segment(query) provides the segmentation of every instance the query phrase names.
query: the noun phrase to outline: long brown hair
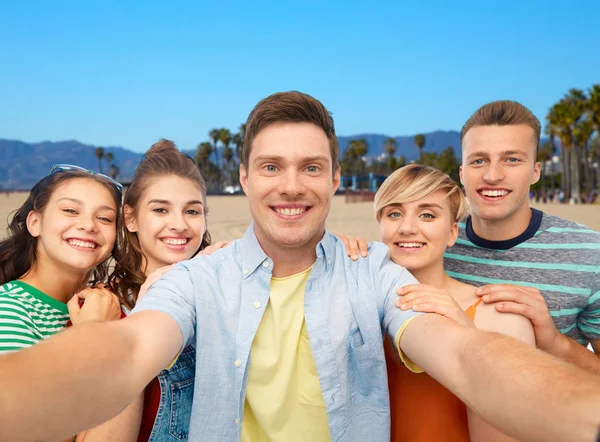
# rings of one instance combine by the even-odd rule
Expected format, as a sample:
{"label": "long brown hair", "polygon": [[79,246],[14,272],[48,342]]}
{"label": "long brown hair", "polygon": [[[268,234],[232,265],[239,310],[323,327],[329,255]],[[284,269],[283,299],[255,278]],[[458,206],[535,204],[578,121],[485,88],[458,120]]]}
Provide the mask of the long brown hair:
{"label": "long brown hair", "polygon": [[[37,238],[32,236],[27,227],[27,218],[31,210],[42,214],[55,190],[61,185],[71,179],[82,178],[94,180],[106,187],[111,193],[117,208],[117,215],[116,226],[117,232],[121,230],[121,193],[116,187],[101,177],[84,171],[65,170],[51,175],[42,179],[35,184],[26,200],[21,207],[12,213],[13,217],[8,226],[9,236],[0,243],[0,284],[4,284],[10,281],[18,279],[28,272],[36,261],[37,257]],[[93,269],[91,275],[92,282],[104,281],[108,275],[108,264],[110,256]],[[115,253],[115,246],[111,252]]]}
{"label": "long brown hair", "polygon": [[[198,168],[192,159],[178,150],[173,142],[163,139],[156,143],[148,150],[137,168],[132,181],[125,194],[123,209],[127,206],[134,210],[129,216],[136,216],[139,203],[143,195],[154,179],[173,175],[190,180],[198,185],[201,191],[206,216],[208,210],[206,206],[206,184]],[[146,278],[144,266],[144,257],[137,234],[124,228],[118,232],[117,249],[115,256],[116,266],[109,279],[109,284],[112,290],[118,294],[122,304],[132,309],[135,305],[140,288]],[[203,237],[199,248],[193,255],[210,245],[211,239],[207,230]]]}

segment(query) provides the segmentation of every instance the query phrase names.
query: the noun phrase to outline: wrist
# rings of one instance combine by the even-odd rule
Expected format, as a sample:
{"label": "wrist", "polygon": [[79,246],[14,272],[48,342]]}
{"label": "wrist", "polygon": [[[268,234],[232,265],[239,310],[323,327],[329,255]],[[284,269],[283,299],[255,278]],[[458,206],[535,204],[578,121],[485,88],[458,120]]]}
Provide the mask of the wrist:
{"label": "wrist", "polygon": [[570,344],[570,340],[565,336],[557,331],[556,337],[552,346],[546,352],[560,359],[565,359],[567,354],[569,353]]}

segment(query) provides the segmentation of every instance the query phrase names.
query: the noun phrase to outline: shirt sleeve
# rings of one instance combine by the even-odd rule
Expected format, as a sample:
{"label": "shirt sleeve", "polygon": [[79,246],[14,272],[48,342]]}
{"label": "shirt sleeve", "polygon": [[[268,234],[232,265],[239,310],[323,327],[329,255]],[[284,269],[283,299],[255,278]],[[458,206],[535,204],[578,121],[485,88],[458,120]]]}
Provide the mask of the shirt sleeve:
{"label": "shirt sleeve", "polygon": [[39,342],[40,338],[38,334],[31,318],[19,301],[6,297],[0,297],[0,354],[16,351],[29,347]]}
{"label": "shirt sleeve", "polygon": [[375,268],[375,279],[380,282],[379,289],[381,293],[380,301],[383,315],[383,330],[395,341],[399,332],[405,323],[412,318],[422,314],[411,310],[403,311],[394,305],[398,297],[397,290],[405,285],[414,284],[418,284],[418,282],[410,272],[390,260],[389,251],[388,247],[380,243],[373,243],[370,253],[371,258]]}
{"label": "shirt sleeve", "polygon": [[131,314],[135,314],[142,311],[159,311],[165,313],[175,320],[179,327],[183,337],[181,350],[192,343],[195,337],[196,316],[195,309],[195,294],[193,278],[189,268],[184,264],[180,263],[157,280],[139,301]]}
{"label": "shirt sleeve", "polygon": [[417,316],[413,316],[404,322],[398,332],[394,341],[401,361],[409,370],[415,373],[423,373],[424,371],[405,354],[402,350],[400,344],[402,336],[407,327]]}
{"label": "shirt sleeve", "polygon": [[595,340],[600,338],[600,267],[598,267],[593,275],[591,287],[591,294],[585,307],[578,317],[577,325],[583,335],[589,339]]}

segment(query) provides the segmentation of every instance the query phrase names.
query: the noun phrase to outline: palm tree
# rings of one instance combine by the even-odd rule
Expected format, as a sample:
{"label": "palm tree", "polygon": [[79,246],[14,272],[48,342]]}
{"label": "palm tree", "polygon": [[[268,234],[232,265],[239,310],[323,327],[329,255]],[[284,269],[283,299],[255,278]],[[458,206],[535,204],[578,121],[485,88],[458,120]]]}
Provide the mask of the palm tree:
{"label": "palm tree", "polygon": [[385,142],[384,146],[387,157],[387,162],[389,169],[389,173],[391,173],[395,170],[394,166],[397,166],[397,162],[394,156],[397,149],[396,140],[393,138],[388,138]]}
{"label": "palm tree", "polygon": [[419,159],[421,162],[423,158],[422,151],[422,150],[426,143],[426,139],[425,135],[421,134],[417,134],[414,138],[414,143],[417,147],[419,152]]}
{"label": "palm tree", "polygon": [[588,96],[588,116],[598,136],[600,136],[600,84],[595,84],[590,88]]}
{"label": "palm tree", "polygon": [[98,169],[101,174],[102,172],[102,160],[104,157],[104,148],[102,147],[96,147],[94,151],[94,153],[96,157],[98,160]]}
{"label": "palm tree", "polygon": [[207,190],[214,188],[214,182],[210,182],[212,178],[211,173],[215,166],[210,162],[210,157],[213,152],[213,147],[210,142],[201,142],[197,147],[195,159],[197,165],[200,170],[202,175],[206,182]]}
{"label": "palm tree", "polygon": [[[223,151],[221,153],[222,159],[226,158],[225,157],[225,150],[231,150],[229,146],[230,146],[232,138],[231,133],[228,129],[224,128],[220,128],[220,134],[219,139],[223,147]],[[228,170],[231,166],[230,162],[221,161],[221,173],[219,176],[219,189],[221,190],[222,186],[221,185],[221,176],[228,176]]]}
{"label": "palm tree", "polygon": [[209,132],[209,136],[213,143],[213,151],[215,155],[215,164],[218,168],[219,164],[219,161],[217,147],[217,143],[220,139],[221,135],[221,130],[219,129],[214,128]]}
{"label": "palm tree", "polygon": [[239,164],[241,161],[241,151],[243,142],[243,138],[241,133],[239,132],[232,135],[232,141],[235,146],[235,149],[236,157]]}
{"label": "palm tree", "polygon": [[348,145],[347,151],[352,163],[354,167],[354,176],[359,176],[361,170],[364,166],[364,162],[363,157],[367,154],[368,150],[368,143],[364,138],[359,139],[351,140]]}
{"label": "palm tree", "polygon": [[232,148],[227,145],[222,151],[223,167],[224,170],[227,170],[228,173],[226,175],[229,179],[229,184],[232,185],[235,183],[234,173],[235,169],[232,165],[234,157],[234,152]]}
{"label": "palm tree", "polygon": [[563,111],[562,107],[559,103],[555,103],[550,109],[546,118],[546,131],[549,135],[549,140],[553,147],[553,151],[556,151],[555,142],[557,135],[561,143],[560,148],[560,157],[562,173],[561,176],[561,189],[567,200],[570,193],[570,178],[569,155],[569,148],[566,143],[570,142],[569,135],[563,133],[562,120],[561,120]]}
{"label": "palm tree", "polygon": [[109,151],[104,154],[104,158],[110,170],[110,168],[114,159],[114,155],[113,153]]}
{"label": "palm tree", "polygon": [[571,89],[563,99],[565,108],[564,121],[571,133],[572,150],[571,167],[571,196],[576,202],[580,201],[581,180],[580,175],[582,152],[582,143],[587,141],[584,131],[581,130],[581,125],[585,116],[587,102],[587,98],[584,92],[579,89]]}
{"label": "palm tree", "polygon": [[[590,162],[592,165],[600,162],[600,155],[596,156],[595,153],[600,154],[600,151],[593,149],[594,146],[598,147],[600,140],[600,84],[594,84],[588,92],[588,104],[587,109],[588,115],[587,117],[596,133],[595,144],[590,143]],[[597,174],[596,187],[600,188],[600,166],[599,164]]]}
{"label": "palm tree", "polygon": [[551,161],[553,153],[553,145],[549,142],[541,146],[537,153],[537,159],[541,164],[541,181],[542,195],[547,195],[546,178],[546,166],[548,161]]}
{"label": "palm tree", "polygon": [[110,165],[110,176],[115,180],[116,180],[120,173],[120,168],[114,163]]}
{"label": "palm tree", "polygon": [[227,129],[223,127],[220,131],[219,139],[223,145],[225,147],[229,147],[230,144],[232,140],[231,132]]}
{"label": "palm tree", "polygon": [[590,152],[591,162],[595,165],[596,173],[595,184],[595,188],[600,188],[600,131],[595,138],[591,141],[590,146]]}
{"label": "palm tree", "polygon": [[591,162],[589,150],[589,143],[594,131],[592,123],[590,119],[584,119],[579,125],[574,128],[574,135],[575,145],[578,146],[580,153],[580,160],[577,166],[578,170],[581,170],[582,163],[581,159],[583,159],[583,168],[586,191],[589,192],[592,190],[592,180],[593,180],[591,168]]}
{"label": "palm tree", "polygon": [[210,156],[213,152],[213,147],[210,142],[201,142],[197,147],[196,155],[195,160],[196,158],[196,163],[201,170],[210,162]]}

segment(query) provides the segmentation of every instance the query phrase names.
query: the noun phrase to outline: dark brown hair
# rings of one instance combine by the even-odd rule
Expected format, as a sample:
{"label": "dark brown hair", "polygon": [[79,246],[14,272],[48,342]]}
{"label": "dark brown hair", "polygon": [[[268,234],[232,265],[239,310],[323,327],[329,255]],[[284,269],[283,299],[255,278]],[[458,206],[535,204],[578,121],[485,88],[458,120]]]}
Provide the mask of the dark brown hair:
{"label": "dark brown hair", "polygon": [[[132,181],[125,194],[123,209],[127,206],[132,207],[133,213],[129,216],[135,216],[141,198],[154,179],[173,175],[190,180],[198,185],[201,191],[204,205],[204,212],[205,216],[208,210],[206,206],[206,184],[198,168],[192,159],[178,150],[174,143],[169,140],[162,139],[153,145],[146,153],[136,170]],[[109,279],[109,284],[112,290],[117,293],[122,303],[132,309],[136,302],[139,291],[146,278],[144,265],[144,259],[137,233],[131,232],[124,228],[119,231],[115,256],[116,264],[113,272]],[[211,239],[208,231],[206,231],[197,252],[210,245]]]}
{"label": "dark brown hair", "polygon": [[[105,179],[97,175],[82,171],[69,170],[57,172],[40,180],[33,187],[28,197],[22,206],[12,213],[13,217],[8,226],[9,237],[0,243],[0,284],[4,284],[10,281],[18,279],[30,271],[37,258],[37,238],[32,236],[27,227],[27,215],[32,211],[43,213],[55,190],[64,183],[72,179],[81,178],[93,180],[105,186],[111,193],[117,208],[116,231],[121,230],[122,223],[121,212],[121,193],[116,187]],[[92,270],[91,277],[93,283],[105,280],[108,275],[108,265],[109,257]],[[115,253],[115,246],[111,252]]]}
{"label": "dark brown hair", "polygon": [[479,108],[468,120],[461,129],[461,143],[467,132],[472,128],[478,126],[488,126],[495,125],[499,126],[514,125],[526,125],[532,128],[534,132],[534,138],[536,151],[539,144],[541,129],[541,123],[529,109],[517,102],[508,100],[502,100],[489,103]]}
{"label": "dark brown hair", "polygon": [[339,167],[339,147],[332,116],[322,103],[309,95],[294,91],[276,93],[260,101],[250,113],[245,125],[241,162],[248,171],[249,158],[253,140],[260,131],[271,124],[287,122],[298,123],[310,123],[316,125],[324,131],[329,142],[332,159],[332,167],[335,172]]}

